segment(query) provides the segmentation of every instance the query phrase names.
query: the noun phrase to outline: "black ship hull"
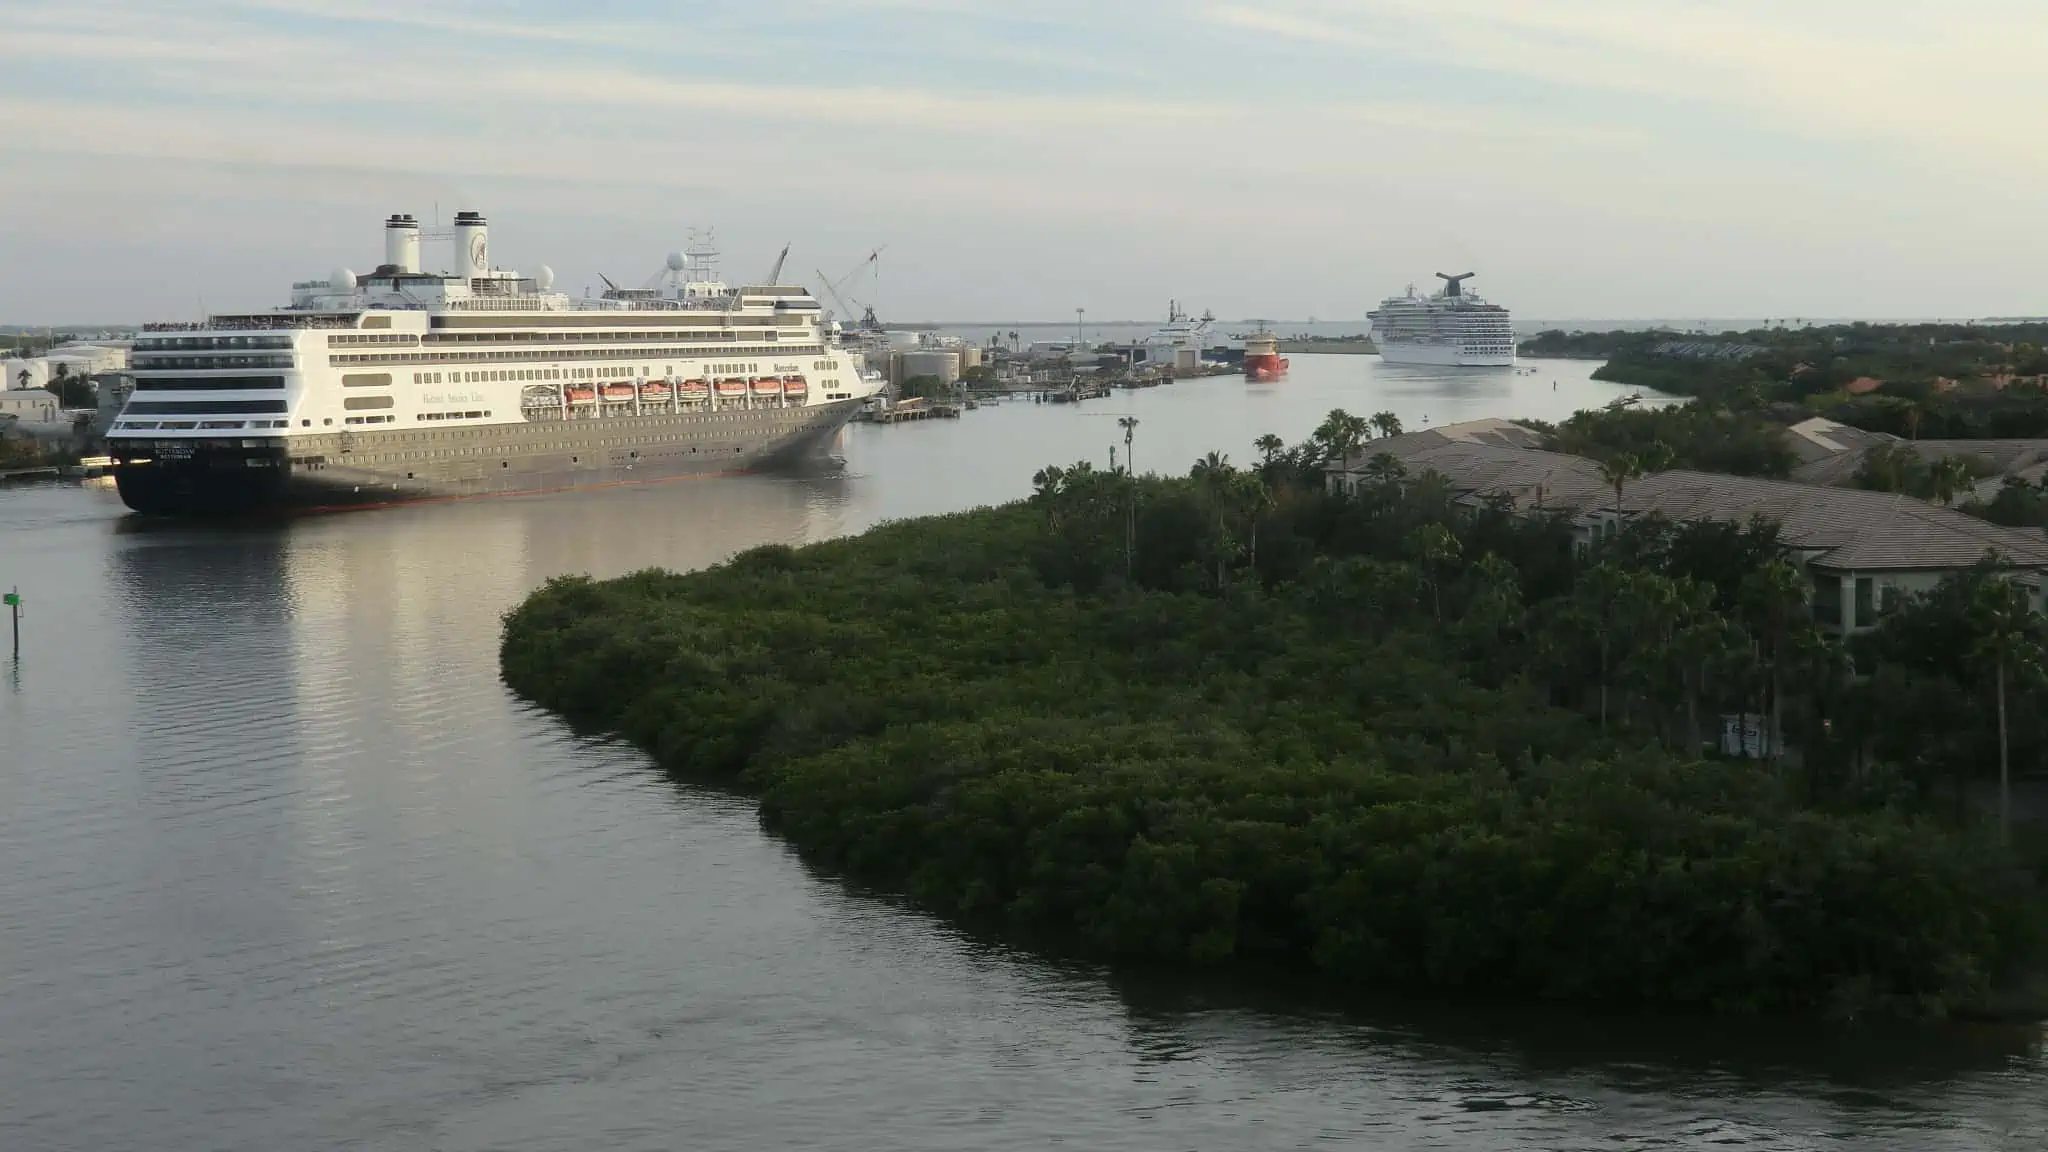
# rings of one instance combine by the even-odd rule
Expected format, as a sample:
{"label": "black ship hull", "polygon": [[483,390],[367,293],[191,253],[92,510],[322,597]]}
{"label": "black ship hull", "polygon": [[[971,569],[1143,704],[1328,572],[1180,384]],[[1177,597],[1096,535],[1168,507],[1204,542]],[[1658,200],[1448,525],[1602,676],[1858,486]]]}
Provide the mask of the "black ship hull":
{"label": "black ship hull", "polygon": [[110,439],[116,483],[124,503],[138,514],[171,516],[242,516],[339,510],[408,502],[538,493],[751,471],[818,455],[861,403],[851,400],[807,407],[642,415],[445,429],[387,430],[279,438],[218,437],[169,439],[118,437]]}

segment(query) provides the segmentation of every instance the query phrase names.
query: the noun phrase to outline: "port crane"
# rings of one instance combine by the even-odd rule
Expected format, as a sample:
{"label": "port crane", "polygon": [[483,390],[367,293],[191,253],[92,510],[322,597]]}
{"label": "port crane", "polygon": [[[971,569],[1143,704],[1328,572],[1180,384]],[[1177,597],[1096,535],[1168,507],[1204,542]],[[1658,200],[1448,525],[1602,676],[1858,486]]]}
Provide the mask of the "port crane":
{"label": "port crane", "polygon": [[766,278],[762,283],[767,286],[777,285],[789,252],[791,245],[786,243],[768,273]]}
{"label": "port crane", "polygon": [[862,313],[859,327],[864,330],[879,331],[882,326],[875,313],[874,307],[845,295],[841,292],[857,277],[872,267],[878,268],[879,255],[887,249],[885,245],[873,250],[853,269],[835,281],[830,278],[820,269],[816,273],[821,284],[840,312],[850,318],[855,311],[848,303],[858,306]]}

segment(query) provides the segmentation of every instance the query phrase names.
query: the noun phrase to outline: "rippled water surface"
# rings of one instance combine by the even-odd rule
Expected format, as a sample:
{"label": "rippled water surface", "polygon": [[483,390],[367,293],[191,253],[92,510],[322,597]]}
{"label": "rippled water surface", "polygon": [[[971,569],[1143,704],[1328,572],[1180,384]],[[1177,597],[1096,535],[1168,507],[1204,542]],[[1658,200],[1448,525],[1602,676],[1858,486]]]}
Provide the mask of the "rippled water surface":
{"label": "rippled water surface", "polygon": [[28,602],[21,659],[0,680],[0,1149],[646,1149],[1833,1148],[2048,1148],[2048,1073],[2035,1032],[1996,1030],[1828,1033],[1374,1005],[1337,1011],[1280,988],[1190,985],[1065,967],[975,942],[900,907],[807,872],[737,798],[675,785],[629,748],[581,740],[507,696],[494,675],[497,616],[551,574],[704,565],[754,543],[819,540],[876,522],[1021,495],[1041,463],[1107,458],[1118,414],[1137,414],[1139,466],[1182,466],[1212,447],[1244,460],[1263,431],[1298,439],[1331,407],[1398,411],[1411,426],[1481,415],[1558,415],[1614,395],[1577,365],[1543,365],[1535,376],[1391,371],[1366,358],[1296,357],[1295,379],[1267,389],[1219,378],[1080,406],[1005,405],[950,422],[848,431],[844,473],[820,478],[757,477],[348,514],[262,529],[140,524],[101,487],[0,488],[0,585],[20,585]]}

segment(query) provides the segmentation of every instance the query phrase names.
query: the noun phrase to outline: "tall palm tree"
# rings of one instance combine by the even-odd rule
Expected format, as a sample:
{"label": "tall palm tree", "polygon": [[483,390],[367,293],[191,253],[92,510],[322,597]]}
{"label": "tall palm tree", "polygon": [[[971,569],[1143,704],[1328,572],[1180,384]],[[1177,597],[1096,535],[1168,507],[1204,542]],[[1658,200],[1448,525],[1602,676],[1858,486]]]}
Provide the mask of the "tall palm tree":
{"label": "tall palm tree", "polygon": [[1371,416],[1369,423],[1378,436],[1385,438],[1389,438],[1401,435],[1403,430],[1401,421],[1396,414],[1390,411],[1383,411]]}
{"label": "tall palm tree", "polygon": [[1235,474],[1232,492],[1234,506],[1245,519],[1247,527],[1247,562],[1256,575],[1258,528],[1260,518],[1273,504],[1272,494],[1260,476],[1251,472]]}
{"label": "tall palm tree", "polygon": [[1994,667],[1999,750],[1999,808],[2001,831],[2010,834],[2010,782],[2007,686],[2010,677],[2040,674],[2043,656],[2042,625],[2031,609],[2025,590],[2000,577],[1988,577],[1978,585],[1969,612],[1980,635],[1972,654]]}
{"label": "tall palm tree", "polygon": [[1932,466],[1930,473],[1935,497],[1943,506],[1952,506],[1956,495],[1970,481],[1968,467],[1959,456],[1943,456]]}
{"label": "tall palm tree", "polygon": [[1261,454],[1262,465],[1270,466],[1276,463],[1280,455],[1285,449],[1284,441],[1276,434],[1269,433],[1259,436],[1253,443],[1253,447]]}
{"label": "tall palm tree", "polygon": [[1411,545],[1424,570],[1431,591],[1433,612],[1438,623],[1442,621],[1441,585],[1448,566],[1459,558],[1461,546],[1456,536],[1442,524],[1427,524],[1417,530],[1411,539]]}
{"label": "tall palm tree", "polygon": [[1642,464],[1636,456],[1623,452],[1600,464],[1600,471],[1603,479],[1615,492],[1614,512],[1616,529],[1619,530],[1623,514],[1623,504],[1626,484],[1644,474]]}
{"label": "tall palm tree", "polygon": [[1768,643],[1769,701],[1771,718],[1767,733],[1766,758],[1778,759],[1782,717],[1781,690],[1784,657],[1791,645],[1791,629],[1807,616],[1813,584],[1794,564],[1782,558],[1773,558],[1747,579],[1743,590],[1744,598]]}
{"label": "tall palm tree", "polygon": [[1189,475],[1214,512],[1216,520],[1216,536],[1214,541],[1216,586],[1220,591],[1225,584],[1225,565],[1231,539],[1228,525],[1235,500],[1234,485],[1236,474],[1225,455],[1212,450],[1196,462]]}

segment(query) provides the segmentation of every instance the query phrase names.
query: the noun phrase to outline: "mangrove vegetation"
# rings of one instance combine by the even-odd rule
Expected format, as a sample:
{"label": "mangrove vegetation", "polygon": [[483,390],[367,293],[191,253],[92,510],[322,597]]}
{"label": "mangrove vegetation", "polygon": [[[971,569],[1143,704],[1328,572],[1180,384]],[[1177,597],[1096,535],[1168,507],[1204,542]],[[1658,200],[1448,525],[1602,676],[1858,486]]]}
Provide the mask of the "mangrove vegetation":
{"label": "mangrove vegetation", "polygon": [[[1262,438],[1251,469],[1212,453],[1178,478],[1048,466],[1026,500],[807,547],[761,547],[705,572],[555,579],[507,616],[500,658],[510,687],[588,729],[622,734],[681,776],[757,795],[765,823],[815,863],[944,915],[1039,945],[1119,962],[1295,969],[1358,987],[1744,1012],[1941,1014],[1982,1009],[2039,970],[2048,944],[2039,866],[1981,798],[2048,759],[2041,623],[1988,566],[1899,605],[1851,650],[1813,625],[1812,583],[1780,553],[1773,526],[1641,524],[1587,549],[1565,521],[1461,504],[1443,481],[1383,458],[1356,495],[1325,492],[1321,466],[1334,453],[1369,449],[1373,422],[1336,413],[1306,444]],[[1723,755],[1723,716],[1752,716],[1759,738]]]}

